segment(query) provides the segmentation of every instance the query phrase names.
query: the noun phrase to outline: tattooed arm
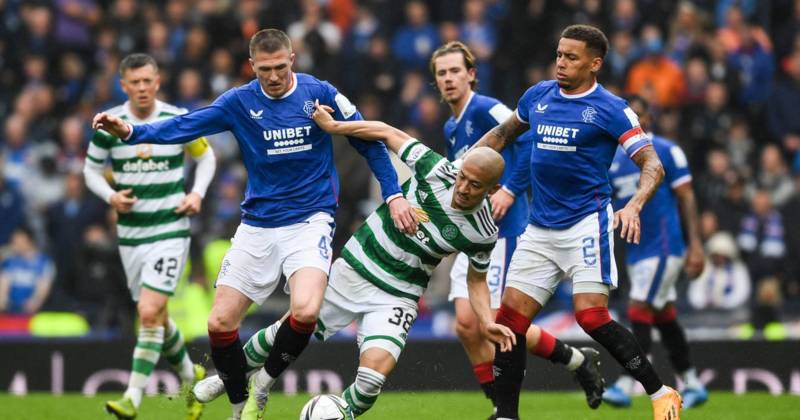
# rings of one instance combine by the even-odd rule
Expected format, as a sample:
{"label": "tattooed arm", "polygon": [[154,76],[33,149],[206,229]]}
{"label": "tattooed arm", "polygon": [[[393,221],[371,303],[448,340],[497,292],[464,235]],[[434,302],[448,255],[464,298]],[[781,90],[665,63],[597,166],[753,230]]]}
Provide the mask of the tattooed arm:
{"label": "tattooed arm", "polygon": [[663,179],[665,173],[661,162],[652,146],[645,146],[634,155],[632,159],[637,165],[641,171],[638,188],[635,194],[625,206],[615,214],[614,223],[615,228],[621,224],[621,237],[628,242],[639,243],[640,235],[640,225],[639,214],[646,203],[653,195]]}
{"label": "tattooed arm", "polygon": [[485,146],[490,147],[499,152],[512,143],[517,137],[528,129],[528,124],[521,122],[515,112],[503,122],[489,131],[476,142],[473,148]]}

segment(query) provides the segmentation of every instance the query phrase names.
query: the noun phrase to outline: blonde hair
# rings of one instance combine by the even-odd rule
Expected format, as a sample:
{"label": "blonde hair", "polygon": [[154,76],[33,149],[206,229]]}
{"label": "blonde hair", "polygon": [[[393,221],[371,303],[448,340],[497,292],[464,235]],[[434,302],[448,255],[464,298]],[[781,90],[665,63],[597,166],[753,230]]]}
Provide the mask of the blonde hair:
{"label": "blonde hair", "polygon": [[[461,53],[463,58],[465,67],[468,71],[472,69],[476,69],[476,58],[470,49],[463,43],[459,41],[451,41],[435,50],[432,55],[429,64],[430,71],[434,78],[436,77],[436,71],[435,60],[440,57],[452,53]],[[470,87],[475,90],[478,82],[477,77],[472,81],[470,83]]]}

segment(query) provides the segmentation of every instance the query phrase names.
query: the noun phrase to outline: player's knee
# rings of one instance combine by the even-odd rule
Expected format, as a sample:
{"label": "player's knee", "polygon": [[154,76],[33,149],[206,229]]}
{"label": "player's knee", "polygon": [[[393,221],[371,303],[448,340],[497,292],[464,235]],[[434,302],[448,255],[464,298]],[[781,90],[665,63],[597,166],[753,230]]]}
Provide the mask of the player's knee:
{"label": "player's knee", "polygon": [[209,316],[207,325],[209,333],[215,333],[226,332],[235,330],[238,326],[238,322],[232,317],[222,313],[218,313],[213,311]]}
{"label": "player's knee", "polygon": [[585,332],[589,333],[611,322],[612,320],[606,307],[601,306],[589,308],[579,311],[575,314],[577,322]]}
{"label": "player's knee", "polygon": [[306,324],[313,324],[317,322],[319,312],[319,308],[312,305],[308,305],[302,307],[296,308],[292,310],[291,316],[295,321]]}
{"label": "player's knee", "polygon": [[142,326],[150,328],[153,327],[157,327],[164,324],[166,312],[165,308],[151,303],[142,303],[140,302],[137,308]]}
{"label": "player's knee", "polygon": [[461,341],[476,341],[481,339],[481,333],[477,321],[474,317],[457,317],[456,319],[455,332]]}

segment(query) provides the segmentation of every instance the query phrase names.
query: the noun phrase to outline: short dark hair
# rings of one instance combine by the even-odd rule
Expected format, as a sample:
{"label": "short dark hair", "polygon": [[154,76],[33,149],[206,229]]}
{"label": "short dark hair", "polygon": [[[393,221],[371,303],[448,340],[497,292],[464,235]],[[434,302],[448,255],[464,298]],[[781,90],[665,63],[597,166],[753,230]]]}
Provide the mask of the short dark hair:
{"label": "short dark hair", "polygon": [[120,64],[120,75],[124,76],[126,71],[130,69],[134,69],[143,67],[147,65],[151,65],[158,72],[158,65],[155,59],[149,55],[142,53],[133,53],[123,58]]}
{"label": "short dark hair", "polygon": [[649,112],[650,105],[648,101],[643,97],[637,94],[632,94],[628,95],[625,95],[623,99],[627,101],[629,105],[636,103],[638,103],[642,106],[644,114],[645,113]]}
{"label": "short dark hair", "polygon": [[599,29],[589,25],[578,24],[569,26],[562,31],[561,38],[574,39],[574,40],[583,41],[589,49],[596,53],[599,57],[604,59],[609,47],[609,41],[603,32]]}
{"label": "short dark hair", "polygon": [[259,31],[252,36],[249,45],[250,58],[254,56],[256,52],[260,51],[270,53],[275,52],[283,48],[287,49],[291,54],[292,50],[292,47],[290,39],[286,33],[277,29],[265,29]]}
{"label": "short dark hair", "polygon": [[[435,59],[451,53],[461,53],[466,70],[476,69],[476,59],[469,47],[459,41],[452,41],[443,45],[433,52],[429,64],[430,71],[434,78],[436,77]],[[470,86],[473,90],[477,88],[477,76],[470,84]]]}

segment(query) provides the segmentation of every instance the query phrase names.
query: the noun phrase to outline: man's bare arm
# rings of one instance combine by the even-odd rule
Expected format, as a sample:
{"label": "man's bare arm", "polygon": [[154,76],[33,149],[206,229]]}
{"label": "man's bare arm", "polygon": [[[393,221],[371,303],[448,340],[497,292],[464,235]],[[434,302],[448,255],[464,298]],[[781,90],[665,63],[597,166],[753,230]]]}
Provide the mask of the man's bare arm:
{"label": "man's bare arm", "polygon": [[341,135],[355,137],[365,140],[376,140],[383,141],[389,149],[396,153],[398,153],[403,144],[412,137],[401,130],[380,121],[335,121],[331,115],[333,109],[325,105],[319,105],[317,102],[317,107],[312,117],[319,127],[330,134]]}
{"label": "man's bare arm", "polygon": [[637,153],[631,158],[641,171],[638,188],[630,202],[640,210],[644,205],[653,195],[662,181],[665,174],[663,166],[654,149],[652,146],[646,146]]}
{"label": "man's bare arm", "polygon": [[614,228],[621,225],[620,236],[629,243],[634,243],[638,244],[640,239],[640,223],[639,214],[643,207],[656,191],[664,176],[664,169],[653,147],[648,145],[637,152],[632,158],[641,171],[639,182],[639,186],[635,194],[623,208],[615,213],[614,220]]}
{"label": "man's bare arm", "polygon": [[490,147],[499,152],[509,145],[521,134],[527,130],[528,125],[520,121],[515,112],[502,123],[494,127],[478,140],[473,147],[481,147],[483,146]]}
{"label": "man's bare arm", "polygon": [[681,219],[686,236],[688,245],[684,267],[688,275],[693,278],[699,276],[703,270],[704,260],[702,241],[700,236],[699,217],[696,201],[691,182],[686,182],[679,185],[673,189],[678,199],[678,203],[681,215]]}

